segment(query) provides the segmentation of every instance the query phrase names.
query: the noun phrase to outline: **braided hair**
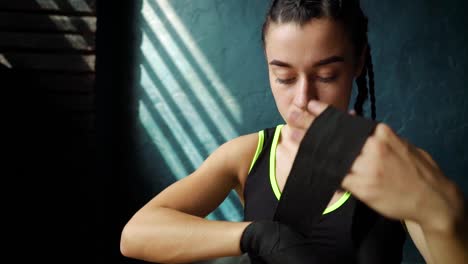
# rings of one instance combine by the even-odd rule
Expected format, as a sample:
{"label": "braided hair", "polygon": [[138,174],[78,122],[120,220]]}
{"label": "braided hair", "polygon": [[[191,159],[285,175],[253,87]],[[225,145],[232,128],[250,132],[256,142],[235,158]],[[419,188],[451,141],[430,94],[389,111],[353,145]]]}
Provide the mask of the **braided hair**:
{"label": "braided hair", "polygon": [[358,88],[358,92],[354,106],[357,115],[363,116],[363,106],[370,94],[371,110],[371,116],[374,121],[376,117],[374,78],[374,74],[371,53],[371,48],[368,42],[368,19],[361,9],[359,0],[273,0],[262,28],[262,42],[265,47],[265,36],[271,22],[278,23],[284,23],[293,22],[302,26],[312,19],[316,18],[329,17],[339,21],[342,21],[346,32],[350,35],[356,57],[359,57],[367,45],[365,57],[365,64],[360,75],[356,79],[356,84]]}

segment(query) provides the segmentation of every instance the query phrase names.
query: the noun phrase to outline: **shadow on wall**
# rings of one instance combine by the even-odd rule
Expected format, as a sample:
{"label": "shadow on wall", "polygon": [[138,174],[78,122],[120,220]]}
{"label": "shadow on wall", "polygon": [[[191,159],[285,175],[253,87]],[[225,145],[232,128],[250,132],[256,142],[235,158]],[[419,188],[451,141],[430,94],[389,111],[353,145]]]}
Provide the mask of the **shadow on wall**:
{"label": "shadow on wall", "polygon": [[[154,147],[160,152],[165,164],[160,169],[156,163],[146,165],[144,161],[141,167],[150,168],[143,173],[148,186],[154,186],[154,192],[158,192],[171,183],[186,176],[199,167],[203,160],[221,144],[241,134],[239,130],[243,121],[239,99],[225,83],[220,75],[201,49],[193,31],[187,28],[169,2],[162,0],[160,1],[144,1],[139,22],[142,35],[142,39],[139,57],[139,118],[144,131],[137,132],[152,139],[152,146],[147,146],[148,142],[139,145],[143,161],[148,159]],[[218,209],[208,216],[209,219],[224,219],[236,221],[242,219],[242,208],[236,195],[232,192]],[[155,172],[167,180],[154,179]]]}
{"label": "shadow on wall", "polygon": [[[221,144],[236,136],[274,125],[281,122],[270,94],[260,39],[260,27],[269,1],[243,1],[241,6],[238,1],[188,0],[144,1],[140,14],[141,45],[137,53],[138,58],[137,67],[138,127],[137,157],[142,188],[136,188],[133,195],[138,196],[138,190],[145,189],[143,200],[147,200],[173,182],[186,176],[196,169],[209,154]],[[467,36],[461,33],[466,19],[457,6],[437,1],[390,1],[376,2],[362,0],[362,4],[370,19],[370,41],[372,46],[376,78],[377,118],[389,124],[404,137],[432,153],[446,173],[467,191],[468,182],[462,177],[467,168],[468,154],[464,148],[468,143],[464,135],[468,133],[467,94],[464,83],[468,81],[463,72],[468,61]],[[208,218],[217,219],[238,220],[242,218],[242,209],[236,197],[232,192],[226,201]],[[404,263],[423,263],[422,259],[410,241],[405,248]],[[215,262],[236,262],[238,258],[223,258]],[[434,111],[434,105],[445,106]],[[394,24],[406,25],[404,30]],[[396,15],[389,18],[389,10]]]}
{"label": "shadow on wall", "polygon": [[[271,97],[266,97],[266,78],[262,79],[264,92],[254,91],[249,99],[245,100],[243,92],[255,85],[242,83],[240,91],[233,90],[231,84],[243,79],[230,73],[223,72],[223,68],[233,69],[224,65],[228,59],[233,60],[233,55],[240,50],[230,46],[229,57],[224,54],[226,46],[216,45],[218,51],[207,51],[200,41],[204,37],[198,34],[179,16],[180,4],[173,1],[159,0],[143,2],[139,20],[141,39],[140,48],[137,53],[137,86],[138,110],[136,165],[140,173],[141,187],[134,190],[134,196],[143,195],[137,191],[144,189],[144,200],[148,200],[172,183],[190,174],[221,144],[248,131],[252,132],[268,126],[255,127],[251,125],[247,127],[241,110],[246,101],[250,101],[249,109],[261,100],[273,102]],[[243,217],[242,207],[235,193],[231,192],[223,203],[206,218],[210,219],[240,221]],[[255,65],[263,64],[263,53],[255,56],[256,62],[252,63],[252,56],[246,57],[246,65],[242,65],[242,71],[255,69]],[[194,8],[208,6],[213,14],[218,13],[212,1],[187,2]],[[239,257],[228,257],[199,263],[239,263]],[[260,47],[260,35],[256,34],[258,38],[257,46]],[[245,32],[258,31],[260,22],[256,30],[245,30]],[[254,81],[258,84],[259,77],[256,77]],[[270,113],[275,109],[273,103]],[[256,112],[260,117],[265,114]],[[249,47],[250,52],[257,52]],[[244,8],[240,4],[239,11]]]}

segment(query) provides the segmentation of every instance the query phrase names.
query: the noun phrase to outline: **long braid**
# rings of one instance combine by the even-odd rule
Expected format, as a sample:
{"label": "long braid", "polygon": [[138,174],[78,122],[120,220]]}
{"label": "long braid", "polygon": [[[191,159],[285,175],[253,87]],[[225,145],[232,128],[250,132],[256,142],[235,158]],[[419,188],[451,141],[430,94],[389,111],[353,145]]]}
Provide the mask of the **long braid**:
{"label": "long braid", "polygon": [[[363,106],[370,93],[371,107],[371,114],[372,120],[376,120],[376,107],[375,90],[374,75],[372,59],[371,54],[371,49],[369,43],[366,52],[366,59],[365,64],[360,75],[356,80],[356,82],[358,89],[358,93],[354,107],[357,115],[363,116]],[[368,83],[367,80],[367,76],[369,76]],[[369,84],[369,90],[367,84]]]}
{"label": "long braid", "polygon": [[354,106],[354,111],[355,109],[357,115],[362,116],[363,116],[363,106],[368,97],[367,80],[366,76],[367,74],[367,65],[364,65],[364,66],[360,75],[356,78],[356,82],[358,89],[358,93]]}
{"label": "long braid", "polygon": [[369,80],[369,91],[371,103],[371,114],[372,120],[376,120],[376,100],[375,96],[374,79],[374,75],[372,59],[371,54],[371,48],[369,44],[368,43],[367,53],[366,64]]}

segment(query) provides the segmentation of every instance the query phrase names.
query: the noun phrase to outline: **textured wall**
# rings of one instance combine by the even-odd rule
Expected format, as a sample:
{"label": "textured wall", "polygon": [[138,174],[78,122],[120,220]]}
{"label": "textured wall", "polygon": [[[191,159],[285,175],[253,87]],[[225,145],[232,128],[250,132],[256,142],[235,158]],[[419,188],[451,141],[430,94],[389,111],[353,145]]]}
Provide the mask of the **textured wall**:
{"label": "textured wall", "polygon": [[[370,40],[373,50],[376,79],[378,118],[388,123],[401,135],[420,147],[428,151],[439,164],[445,173],[462,187],[466,195],[468,191],[468,181],[466,177],[468,154],[468,140],[465,136],[468,132],[468,95],[466,70],[468,61],[468,32],[465,26],[468,20],[463,11],[468,5],[466,1],[429,1],[425,0],[411,1],[374,1],[368,0],[362,3],[369,17],[370,25]],[[418,263],[423,261],[411,243],[407,243],[405,258],[408,263]]]}
{"label": "textured wall", "polygon": [[[143,2],[140,20],[143,35],[138,68],[141,77],[138,83],[140,106],[139,152],[135,154],[139,162],[141,186],[134,192],[148,199],[169,184],[193,171],[217,146],[234,137],[282,122],[276,108],[268,86],[266,68],[260,40],[260,29],[269,0],[227,1],[223,0],[148,0]],[[456,181],[466,193],[468,189],[468,182],[462,173],[468,170],[467,140],[464,136],[468,131],[468,93],[465,84],[468,80],[465,74],[468,58],[468,34],[464,25],[468,20],[463,12],[468,5],[463,1],[448,0],[380,1],[364,0],[362,4],[370,19],[370,37],[376,78],[377,118],[387,122],[401,135],[431,153],[449,177]],[[240,205],[232,194],[211,218],[238,220],[241,216]],[[405,252],[405,263],[418,263],[422,260],[409,242]]]}
{"label": "textured wall", "polygon": [[[221,144],[239,135],[256,131],[280,121],[266,81],[267,76],[260,40],[260,25],[267,5],[266,1],[246,1],[241,5],[235,1],[161,1],[144,1],[141,14],[142,42],[140,52],[140,105],[141,135],[142,165],[147,169],[143,173],[149,186],[148,193],[154,193],[174,180],[185,176],[197,168],[206,157]],[[237,197],[231,195],[215,213],[209,216],[214,218],[243,219]],[[158,172],[157,176],[152,172]]]}

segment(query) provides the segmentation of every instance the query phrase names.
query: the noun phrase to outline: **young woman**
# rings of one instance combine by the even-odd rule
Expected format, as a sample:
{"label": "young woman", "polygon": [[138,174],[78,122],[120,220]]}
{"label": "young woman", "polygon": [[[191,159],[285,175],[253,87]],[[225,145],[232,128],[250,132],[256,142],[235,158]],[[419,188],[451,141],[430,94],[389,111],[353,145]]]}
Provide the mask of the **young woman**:
{"label": "young woman", "polygon": [[[353,80],[358,84],[358,95],[353,109],[358,116],[363,114],[362,106],[369,92],[371,101],[372,119],[376,119],[373,72],[370,47],[367,37],[367,20],[360,7],[358,0],[274,0],[263,27],[263,38],[271,88],[279,112],[286,123],[257,133],[241,136],[225,143],[212,153],[196,171],[161,192],[136,213],[122,231],[121,250],[124,255],[152,262],[181,263],[242,254],[241,245],[245,229],[262,228],[263,220],[271,220],[305,131],[328,104],[346,112],[350,102]],[[342,184],[343,188],[336,191],[323,214],[316,239],[320,249],[319,257],[335,256],[320,263],[343,261],[354,263],[398,263],[401,258],[403,225],[389,218],[403,220],[415,244],[428,263],[449,263],[463,263],[466,258],[466,241],[460,236],[464,209],[460,191],[440,172],[430,156],[400,139],[388,126],[379,123],[374,133],[367,141]],[[351,212],[357,198],[382,214],[382,234],[373,241],[374,248],[354,253],[350,236]],[[221,203],[234,188],[245,207],[246,222],[211,221],[203,218]],[[258,232],[258,241],[271,240],[271,232]],[[284,226],[275,226],[280,230],[290,230]],[[260,257],[252,262],[266,261]],[[295,235],[286,231],[288,238]],[[242,248],[250,254],[249,249]]]}

